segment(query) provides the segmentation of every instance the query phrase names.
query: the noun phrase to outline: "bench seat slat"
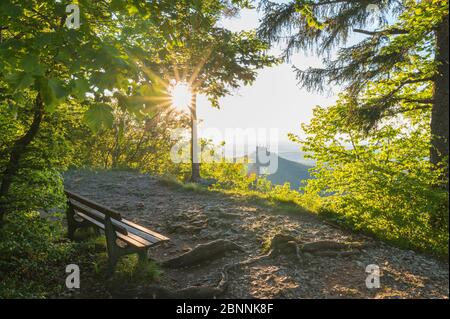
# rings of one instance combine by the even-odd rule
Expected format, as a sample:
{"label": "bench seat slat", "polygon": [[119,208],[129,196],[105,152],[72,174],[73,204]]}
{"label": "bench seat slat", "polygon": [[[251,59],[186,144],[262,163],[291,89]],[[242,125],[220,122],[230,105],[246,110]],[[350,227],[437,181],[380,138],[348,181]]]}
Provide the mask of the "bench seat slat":
{"label": "bench seat slat", "polygon": [[[167,240],[167,238],[161,235],[159,237],[153,236],[154,232],[150,234],[140,230],[142,229],[147,230],[146,228],[142,227],[138,229],[133,225],[140,226],[122,218],[120,221],[111,218],[112,222],[119,232],[125,235],[132,237],[136,240],[141,242],[147,246],[157,243],[161,241]],[[88,215],[100,222],[104,222],[105,215],[99,212],[79,204],[76,201],[70,200],[70,203],[76,211],[80,211],[87,215]]]}
{"label": "bench seat slat", "polygon": [[[126,220],[122,219],[120,223],[128,232],[129,235],[133,235],[139,237],[144,239],[142,240],[145,240],[149,242],[149,244],[155,244],[161,241],[161,240],[150,235],[140,231],[135,228],[131,227],[125,223],[122,223]],[[113,219],[113,224],[115,224],[115,222]]]}
{"label": "bench seat slat", "polygon": [[125,224],[130,226],[138,230],[142,233],[146,234],[148,237],[148,235],[152,236],[149,238],[154,238],[155,241],[165,241],[169,240],[169,238],[150,230],[151,229],[146,228],[128,220],[124,219],[120,220]]}
{"label": "bench seat slat", "polygon": [[[139,248],[147,246],[142,243],[138,241],[137,241],[128,235],[128,236],[116,231],[116,233],[117,237],[125,242],[130,244]],[[87,220],[101,229],[104,230],[105,228],[104,224],[103,224],[95,219],[81,212],[77,212],[77,215],[86,220]]]}

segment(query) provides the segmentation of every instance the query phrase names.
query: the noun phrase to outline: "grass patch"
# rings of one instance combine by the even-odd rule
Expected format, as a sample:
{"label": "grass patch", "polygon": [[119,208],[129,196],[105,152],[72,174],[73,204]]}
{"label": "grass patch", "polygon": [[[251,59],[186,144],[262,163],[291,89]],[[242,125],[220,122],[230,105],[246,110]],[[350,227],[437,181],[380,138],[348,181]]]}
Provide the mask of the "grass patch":
{"label": "grass patch", "polygon": [[183,183],[179,181],[176,177],[169,175],[165,175],[158,178],[158,181],[160,185],[168,187],[174,189],[178,189],[183,187]]}
{"label": "grass patch", "polygon": [[161,271],[157,265],[153,261],[149,260],[144,260],[140,259],[135,255],[131,255],[121,258],[121,259],[117,266],[116,272],[114,276],[114,280],[118,282],[124,282],[137,284],[142,283],[146,283],[154,281],[161,275]]}
{"label": "grass patch", "polygon": [[211,192],[211,190],[206,186],[198,183],[190,182],[184,182],[186,183],[179,181],[176,177],[170,176],[163,176],[158,179],[160,185],[174,189],[190,192],[194,192],[201,193]]}

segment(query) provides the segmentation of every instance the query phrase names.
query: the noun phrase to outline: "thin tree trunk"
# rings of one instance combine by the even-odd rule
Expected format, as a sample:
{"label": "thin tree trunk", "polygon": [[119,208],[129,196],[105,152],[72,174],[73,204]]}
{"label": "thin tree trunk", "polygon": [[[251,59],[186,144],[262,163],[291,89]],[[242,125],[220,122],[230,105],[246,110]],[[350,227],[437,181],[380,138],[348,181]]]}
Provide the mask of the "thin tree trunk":
{"label": "thin tree trunk", "polygon": [[23,155],[27,146],[32,142],[38,131],[44,115],[44,104],[39,93],[35,101],[34,114],[32,123],[27,132],[22,137],[15,141],[11,151],[8,164],[2,175],[0,190],[0,225],[3,221],[6,209],[5,205],[7,196],[14,178],[17,174],[21,158]]}
{"label": "thin tree trunk", "polygon": [[196,182],[200,180],[200,165],[198,156],[199,152],[198,140],[197,129],[197,122],[196,99],[196,95],[197,94],[193,93],[191,107],[191,167],[192,165],[191,180],[192,182]]}
{"label": "thin tree trunk", "polygon": [[431,127],[432,139],[430,157],[431,163],[436,164],[441,164],[443,159],[447,158],[445,165],[445,172],[446,184],[445,186],[448,190],[448,178],[449,134],[449,20],[447,16],[441,23],[436,31],[437,50],[436,51],[436,60],[438,63],[438,73],[436,77],[434,91],[434,103],[432,108]]}
{"label": "thin tree trunk", "polygon": [[114,143],[112,149],[112,158],[111,160],[112,162],[111,166],[113,169],[118,167],[118,160],[120,152],[120,145],[119,138],[120,140],[119,133],[120,135],[120,130],[116,125],[114,129]]}

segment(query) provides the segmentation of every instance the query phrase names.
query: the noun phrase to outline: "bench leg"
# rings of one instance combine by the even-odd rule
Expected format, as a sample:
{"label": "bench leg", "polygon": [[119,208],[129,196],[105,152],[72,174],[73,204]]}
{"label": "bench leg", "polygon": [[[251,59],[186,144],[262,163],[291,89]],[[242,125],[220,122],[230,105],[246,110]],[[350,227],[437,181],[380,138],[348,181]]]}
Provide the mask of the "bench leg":
{"label": "bench leg", "polygon": [[117,265],[118,259],[119,261],[119,256],[113,253],[108,252],[108,263],[106,271],[106,276],[107,278],[111,277],[114,273]]}
{"label": "bench leg", "polygon": [[99,229],[91,224],[87,221],[85,220],[79,221],[75,219],[75,211],[69,201],[68,206],[68,210],[67,208],[66,212],[68,231],[67,237],[72,240],[74,240],[75,231],[80,228],[85,228],[92,227],[96,230],[95,231],[99,230]]}
{"label": "bench leg", "polygon": [[147,249],[143,249],[138,252],[139,262],[144,262],[148,260]]}
{"label": "bench leg", "polygon": [[107,276],[109,277],[110,276],[114,273],[116,265],[118,261],[119,256],[117,251],[118,249],[116,241],[117,240],[117,236],[113,227],[111,219],[107,216],[106,215],[105,222],[105,233],[107,246],[108,260]]}
{"label": "bench leg", "polygon": [[68,207],[66,211],[67,222],[68,230],[68,238],[72,240],[74,239],[74,235],[76,228],[76,222],[74,218],[75,213],[72,206],[71,206],[70,202],[67,203]]}
{"label": "bench leg", "polygon": [[95,235],[100,236],[101,234],[100,228],[99,228],[95,226],[93,226],[94,231]]}
{"label": "bench leg", "polygon": [[123,247],[117,246],[117,236],[112,223],[111,218],[107,216],[105,219],[105,233],[107,245],[108,261],[107,276],[109,277],[113,275],[120,257],[130,254],[138,254],[139,262],[143,262],[148,260],[147,248]]}
{"label": "bench leg", "polygon": [[118,261],[121,255],[122,250],[117,244],[117,236],[115,231],[110,217],[106,215],[105,222],[105,233],[107,245],[108,261],[107,276],[109,277],[113,275]]}

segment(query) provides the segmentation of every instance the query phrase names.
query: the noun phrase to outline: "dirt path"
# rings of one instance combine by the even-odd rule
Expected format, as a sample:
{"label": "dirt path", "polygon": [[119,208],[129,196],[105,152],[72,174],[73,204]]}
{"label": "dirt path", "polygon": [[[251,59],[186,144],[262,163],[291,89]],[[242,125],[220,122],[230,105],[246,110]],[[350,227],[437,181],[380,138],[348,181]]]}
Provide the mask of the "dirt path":
{"label": "dirt path", "polygon": [[[246,253],[232,253],[205,266],[186,269],[165,270],[160,284],[173,288],[204,285],[216,285],[220,279],[220,271],[225,264],[235,261],[241,261],[260,254],[264,241],[279,232],[294,236],[303,242],[322,240],[370,242],[372,247],[362,250],[361,254],[345,257],[327,257],[309,256],[300,262],[283,256],[263,260],[230,273],[230,284],[224,296],[228,298],[449,298],[449,264],[413,252],[401,250],[363,236],[347,232],[328,225],[311,214],[303,213],[294,216],[218,194],[188,192],[163,186],[155,178],[130,172],[114,171],[105,172],[69,171],[66,176],[66,187],[91,199],[120,211],[124,216],[170,237],[170,244],[151,249],[151,256],[157,260],[165,260],[185,252],[199,244],[209,242],[219,238],[231,240],[244,248]],[[381,270],[381,288],[368,290],[365,283],[366,278],[365,267],[370,264],[377,264]]]}

